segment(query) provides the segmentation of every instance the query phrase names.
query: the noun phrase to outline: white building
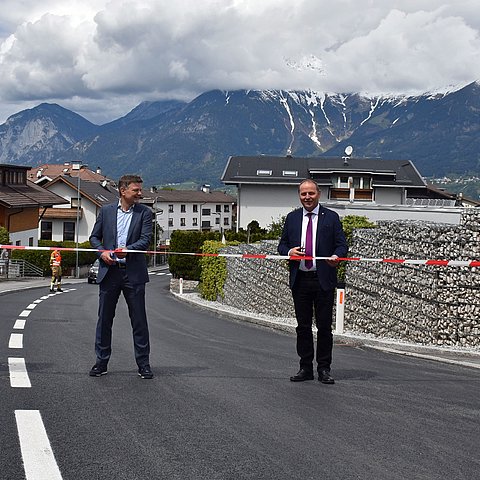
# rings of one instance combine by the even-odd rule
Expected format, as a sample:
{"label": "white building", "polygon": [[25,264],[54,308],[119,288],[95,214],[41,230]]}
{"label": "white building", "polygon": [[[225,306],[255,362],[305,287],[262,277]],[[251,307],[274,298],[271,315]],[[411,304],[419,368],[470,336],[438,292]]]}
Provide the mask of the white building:
{"label": "white building", "polygon": [[170,237],[174,230],[196,230],[221,232],[232,229],[234,221],[234,213],[235,199],[231,196],[222,192],[206,190],[207,191],[165,190],[160,190],[154,193],[145,194],[144,203],[152,207],[158,225],[163,232],[159,237],[161,242],[169,243]]}
{"label": "white building", "polygon": [[246,228],[251,221],[256,220],[264,228],[299,206],[298,185],[303,179],[310,178],[318,182],[321,192],[320,202],[325,206],[335,211],[342,217],[348,215],[365,216],[372,221],[385,220],[422,220],[442,223],[459,224],[462,206],[479,206],[478,202],[470,201],[442,191],[426,184],[412,162],[405,160],[388,160],[364,158],[338,157],[314,157],[304,158],[261,156],[244,156],[230,157],[221,178],[225,184],[236,185],[238,189],[237,210],[237,228]]}
{"label": "white building", "polygon": [[118,201],[117,190],[106,181],[99,182],[95,181],[86,181],[78,177],[74,178],[69,176],[59,176],[43,186],[48,190],[67,200],[67,204],[40,210],[39,231],[39,238],[42,240],[86,242],[88,240],[100,208],[104,205]]}

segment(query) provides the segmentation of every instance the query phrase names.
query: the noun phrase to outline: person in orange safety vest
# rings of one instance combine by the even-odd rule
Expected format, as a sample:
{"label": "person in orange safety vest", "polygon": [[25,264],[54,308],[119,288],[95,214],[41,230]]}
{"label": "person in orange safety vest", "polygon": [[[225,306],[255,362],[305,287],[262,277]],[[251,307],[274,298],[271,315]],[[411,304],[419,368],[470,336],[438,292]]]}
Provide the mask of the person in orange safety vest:
{"label": "person in orange safety vest", "polygon": [[55,285],[56,283],[56,288],[58,292],[62,292],[61,285],[62,269],[61,265],[62,259],[60,252],[58,250],[54,250],[51,254],[50,259],[50,264],[52,272],[50,287],[50,292],[54,293],[55,289]]}

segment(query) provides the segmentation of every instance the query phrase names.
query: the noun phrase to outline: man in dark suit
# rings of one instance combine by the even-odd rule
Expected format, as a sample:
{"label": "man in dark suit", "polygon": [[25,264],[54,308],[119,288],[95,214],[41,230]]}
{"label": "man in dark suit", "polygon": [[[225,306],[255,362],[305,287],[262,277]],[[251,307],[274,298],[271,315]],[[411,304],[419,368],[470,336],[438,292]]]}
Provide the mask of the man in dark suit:
{"label": "man in dark suit", "polygon": [[111,355],[112,325],[119,296],[122,292],[127,303],[133,334],[135,356],[139,376],[144,379],[152,379],[153,375],[149,362],[150,347],[145,302],[145,285],[149,280],[145,253],[126,253],[121,250],[148,250],[152,234],[152,214],[150,208],[137,202],[142,198],[142,178],[135,175],[125,175],[120,178],[118,185],[119,201],[101,208],[89,240],[92,246],[99,250],[100,263],[97,278],[99,285],[99,308],[95,342],[96,362],[90,371],[90,376],[100,376],[107,373],[107,365]]}
{"label": "man in dark suit", "polygon": [[[309,178],[300,183],[298,190],[300,201],[303,207],[291,212],[287,215],[278,249],[279,254],[297,257],[308,257],[305,259],[289,260],[290,281],[297,323],[297,352],[300,358],[300,371],[289,379],[294,382],[313,380],[314,344],[312,330],[312,316],[314,312],[317,329],[317,344],[316,355],[318,380],[326,384],[333,384],[334,380],[330,373],[333,343],[332,325],[334,294],[337,282],[336,270],[338,259],[347,256],[347,246],[345,237],[339,217],[335,212],[319,205],[320,191],[316,182]],[[329,257],[324,260],[315,260],[315,257]]]}

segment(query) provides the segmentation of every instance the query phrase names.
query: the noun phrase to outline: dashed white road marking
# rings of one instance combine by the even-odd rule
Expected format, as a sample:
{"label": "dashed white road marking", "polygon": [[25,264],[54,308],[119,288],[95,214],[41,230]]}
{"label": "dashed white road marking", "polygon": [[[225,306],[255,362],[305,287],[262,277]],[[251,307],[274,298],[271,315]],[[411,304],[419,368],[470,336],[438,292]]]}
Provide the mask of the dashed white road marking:
{"label": "dashed white road marking", "polygon": [[9,344],[9,348],[12,349],[22,349],[23,347],[23,334],[13,333],[10,336]]}
{"label": "dashed white road marking", "polygon": [[51,295],[46,295],[41,297],[40,296],[40,300],[45,300],[49,298],[50,296]]}
{"label": "dashed white road marking", "polygon": [[16,410],[15,413],[26,479],[27,480],[63,480],[51,447],[39,410]]}
{"label": "dashed white road marking", "polygon": [[9,357],[8,360],[10,380],[11,387],[16,388],[31,388],[31,384],[26,367],[24,358],[17,358]]}
{"label": "dashed white road marking", "polygon": [[13,327],[13,328],[18,330],[22,330],[25,328],[26,320],[21,319],[17,319]]}
{"label": "dashed white road marking", "polygon": [[33,302],[34,304],[38,304],[42,302],[44,300],[40,299],[38,299]]}
{"label": "dashed white road marking", "polygon": [[32,310],[24,310],[18,315],[21,317],[28,317],[30,315],[31,311]]}
{"label": "dashed white road marking", "polygon": [[34,303],[30,304],[25,308],[31,310],[35,308],[38,305]]}

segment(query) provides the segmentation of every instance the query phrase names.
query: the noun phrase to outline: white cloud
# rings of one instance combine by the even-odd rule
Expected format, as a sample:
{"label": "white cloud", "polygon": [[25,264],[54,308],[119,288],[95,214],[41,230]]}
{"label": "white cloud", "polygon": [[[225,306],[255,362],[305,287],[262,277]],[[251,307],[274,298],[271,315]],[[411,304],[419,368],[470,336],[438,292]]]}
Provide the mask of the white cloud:
{"label": "white cloud", "polygon": [[124,114],[141,100],[160,98],[188,98],[211,89],[271,88],[323,90],[327,91],[416,92],[480,79],[480,15],[476,0],[294,0],[177,0],[85,1],[65,2],[61,0],[44,2],[3,0],[0,16],[0,106],[0,122],[12,113],[44,101],[55,101],[84,115],[92,121],[103,122]]}

